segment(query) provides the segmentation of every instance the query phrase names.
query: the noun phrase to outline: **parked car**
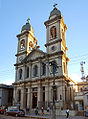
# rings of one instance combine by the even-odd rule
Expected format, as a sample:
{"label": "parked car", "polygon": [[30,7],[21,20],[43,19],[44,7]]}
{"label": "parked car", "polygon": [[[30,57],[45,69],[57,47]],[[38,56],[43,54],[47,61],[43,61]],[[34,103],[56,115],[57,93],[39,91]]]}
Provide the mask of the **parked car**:
{"label": "parked car", "polygon": [[85,112],[85,116],[88,117],[88,110],[86,111]]}
{"label": "parked car", "polygon": [[11,109],[10,109],[6,111],[6,115],[10,115],[18,117],[19,116],[25,116],[25,114],[24,110],[20,109],[13,108]]}
{"label": "parked car", "polygon": [[0,114],[4,114],[5,113],[5,109],[2,107],[0,107]]}

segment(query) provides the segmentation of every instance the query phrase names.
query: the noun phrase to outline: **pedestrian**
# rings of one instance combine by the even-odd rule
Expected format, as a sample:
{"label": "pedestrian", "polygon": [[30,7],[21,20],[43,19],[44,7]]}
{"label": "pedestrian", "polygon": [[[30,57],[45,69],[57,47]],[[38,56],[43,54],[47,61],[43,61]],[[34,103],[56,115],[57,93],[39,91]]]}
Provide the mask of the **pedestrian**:
{"label": "pedestrian", "polygon": [[36,107],[35,114],[38,115],[38,107]]}
{"label": "pedestrian", "polygon": [[28,106],[27,108],[26,106],[26,114],[28,114],[29,110]]}
{"label": "pedestrian", "polygon": [[66,118],[68,119],[69,115],[69,110],[67,106],[66,114]]}
{"label": "pedestrian", "polygon": [[48,105],[47,112],[51,111],[50,110],[49,106]]}
{"label": "pedestrian", "polygon": [[44,113],[44,109],[42,105],[41,111],[42,117]]}

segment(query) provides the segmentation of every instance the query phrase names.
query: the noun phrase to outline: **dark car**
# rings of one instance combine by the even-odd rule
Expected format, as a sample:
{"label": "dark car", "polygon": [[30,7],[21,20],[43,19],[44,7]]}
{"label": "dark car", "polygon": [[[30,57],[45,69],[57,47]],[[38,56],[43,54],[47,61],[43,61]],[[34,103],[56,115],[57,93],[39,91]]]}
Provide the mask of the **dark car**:
{"label": "dark car", "polygon": [[85,116],[88,117],[88,111],[85,111]]}
{"label": "dark car", "polygon": [[6,115],[10,115],[18,117],[19,116],[25,116],[25,114],[24,110],[20,109],[16,109],[12,108],[13,109],[10,109],[6,111]]}

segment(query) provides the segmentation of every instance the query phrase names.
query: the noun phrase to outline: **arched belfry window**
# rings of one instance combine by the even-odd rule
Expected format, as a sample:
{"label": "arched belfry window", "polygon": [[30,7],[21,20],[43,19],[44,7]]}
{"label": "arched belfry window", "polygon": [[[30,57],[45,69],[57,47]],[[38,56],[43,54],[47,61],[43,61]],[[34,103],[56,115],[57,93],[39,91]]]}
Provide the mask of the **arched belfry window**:
{"label": "arched belfry window", "polygon": [[38,76],[38,67],[39,66],[35,65],[33,71],[34,77]]}
{"label": "arched belfry window", "polygon": [[25,49],[25,41],[26,40],[22,39],[20,45],[21,49]]}
{"label": "arched belfry window", "polygon": [[27,67],[27,79],[29,76],[29,67]]}
{"label": "arched belfry window", "polygon": [[50,37],[51,39],[56,38],[57,34],[56,33],[56,27],[54,25],[50,30]]}
{"label": "arched belfry window", "polygon": [[20,69],[19,72],[19,79],[22,79],[22,69]]}
{"label": "arched belfry window", "polygon": [[42,63],[42,75],[46,75],[46,64],[44,63]]}

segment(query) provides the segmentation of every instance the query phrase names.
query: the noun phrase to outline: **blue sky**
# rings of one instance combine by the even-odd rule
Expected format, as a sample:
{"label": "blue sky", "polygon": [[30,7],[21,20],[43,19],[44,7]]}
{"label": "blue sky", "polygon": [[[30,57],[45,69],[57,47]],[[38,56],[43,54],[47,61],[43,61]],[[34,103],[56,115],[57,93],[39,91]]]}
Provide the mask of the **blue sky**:
{"label": "blue sky", "polygon": [[10,84],[15,81],[15,69],[14,64],[16,63],[16,59],[15,55],[17,52],[17,40],[16,35],[20,33],[21,31],[22,26],[25,24],[28,17],[30,18],[30,22],[33,27],[35,35],[38,41],[38,44],[43,51],[47,51],[46,50],[43,44],[47,43],[46,42],[46,29],[44,25],[44,23],[47,19],[48,20],[51,10],[52,11],[54,2],[55,3],[59,3],[58,4],[57,8],[61,11],[62,15],[63,15],[64,21],[68,28],[67,31],[67,35],[66,33],[67,38],[68,56],[70,60],[69,63],[69,77],[70,75],[73,80],[80,80],[81,75],[80,68],[80,63],[81,61],[85,61],[86,62],[84,66],[85,74],[86,76],[88,73],[88,26],[88,0],[0,0],[0,52],[0,83],[5,83]]}

